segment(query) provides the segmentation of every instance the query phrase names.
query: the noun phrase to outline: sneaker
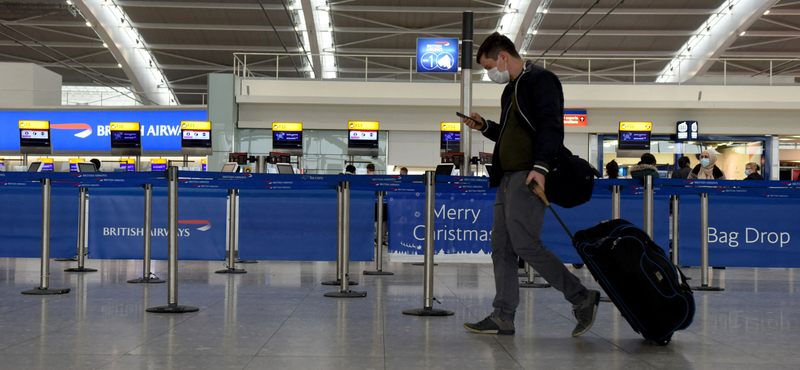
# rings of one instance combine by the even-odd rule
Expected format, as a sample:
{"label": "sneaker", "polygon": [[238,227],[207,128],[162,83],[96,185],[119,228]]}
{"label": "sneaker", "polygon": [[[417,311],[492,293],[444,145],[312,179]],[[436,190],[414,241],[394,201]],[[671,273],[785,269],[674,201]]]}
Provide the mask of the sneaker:
{"label": "sneaker", "polygon": [[515,334],[515,330],[513,321],[500,319],[492,314],[477,323],[464,323],[464,327],[471,332],[482,334],[490,334],[511,335]]}
{"label": "sneaker", "polygon": [[595,320],[596,315],[600,298],[600,295],[599,291],[593,290],[589,290],[587,297],[578,305],[573,305],[573,314],[577,320],[577,324],[572,333],[573,338],[579,336],[587,332],[592,326]]}

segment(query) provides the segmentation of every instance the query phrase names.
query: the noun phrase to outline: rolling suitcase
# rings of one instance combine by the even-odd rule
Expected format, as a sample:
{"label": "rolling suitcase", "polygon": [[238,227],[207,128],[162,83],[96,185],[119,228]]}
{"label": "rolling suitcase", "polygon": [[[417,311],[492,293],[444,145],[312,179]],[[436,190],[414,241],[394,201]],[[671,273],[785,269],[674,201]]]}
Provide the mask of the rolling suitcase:
{"label": "rolling suitcase", "polygon": [[591,228],[579,231],[573,236],[552,208],[537,185],[534,190],[543,200],[569,235],[575,247],[592,275],[636,332],[659,345],[667,345],[675,331],[687,328],[692,322],[696,310],[692,292],[680,270],[673,265],[664,250],[653,242],[651,238],[642,230],[629,222],[621,219],[605,221]]}

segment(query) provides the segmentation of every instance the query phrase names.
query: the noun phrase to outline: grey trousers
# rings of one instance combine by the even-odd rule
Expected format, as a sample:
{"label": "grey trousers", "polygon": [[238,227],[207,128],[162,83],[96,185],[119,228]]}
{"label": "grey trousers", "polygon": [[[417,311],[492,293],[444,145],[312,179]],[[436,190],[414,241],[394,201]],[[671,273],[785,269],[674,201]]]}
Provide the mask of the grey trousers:
{"label": "grey trousers", "polygon": [[493,302],[495,316],[505,320],[513,320],[519,303],[519,284],[517,256],[521,257],[551,285],[563,293],[566,300],[573,304],[580,304],[589,293],[577,277],[570,272],[556,255],[544,246],[540,238],[545,215],[546,207],[543,201],[533,193],[525,181],[529,171],[513,171],[505,174],[498,188],[494,210],[493,228],[491,241],[492,255],[496,288],[496,295]]}

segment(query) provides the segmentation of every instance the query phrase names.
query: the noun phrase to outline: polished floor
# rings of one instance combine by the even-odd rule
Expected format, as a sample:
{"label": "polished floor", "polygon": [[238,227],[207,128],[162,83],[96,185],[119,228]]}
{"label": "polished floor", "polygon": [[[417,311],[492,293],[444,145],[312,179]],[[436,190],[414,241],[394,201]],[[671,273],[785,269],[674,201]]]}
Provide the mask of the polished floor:
{"label": "polished floor", "polygon": [[[241,275],[214,274],[223,267],[221,262],[181,261],[179,267],[178,304],[197,306],[200,312],[180,314],[146,313],[145,308],[167,304],[167,285],[126,284],[126,280],[141,276],[141,261],[89,260],[86,265],[100,270],[92,273],[69,273],[61,271],[76,262],[51,262],[51,287],[71,287],[71,293],[54,296],[28,296],[19,293],[38,285],[39,261],[34,259],[0,259],[0,369],[427,369],[800,369],[800,294],[794,284],[795,269],[732,268],[713,271],[712,285],[725,287],[725,292],[696,292],[697,313],[692,327],[675,335],[670,346],[656,347],[636,334],[610,303],[602,304],[592,331],[576,339],[569,335],[575,323],[568,304],[555,289],[523,289],[514,336],[477,335],[463,330],[462,322],[479,320],[490,312],[494,289],[491,264],[440,264],[435,268],[434,295],[443,304],[434,306],[456,312],[452,317],[418,317],[402,315],[403,310],[422,307],[422,267],[397,263],[386,263],[385,270],[397,273],[393,276],[363,276],[361,270],[375,268],[373,263],[351,263],[352,278],[360,284],[352,288],[368,292],[366,298],[337,299],[322,296],[337,289],[319,283],[333,278],[335,264],[324,262],[265,262],[238,265],[249,272]],[[588,285],[597,287],[585,268],[573,271]],[[154,261],[154,273],[166,276],[166,262]],[[692,267],[684,271],[698,283],[700,270]]]}

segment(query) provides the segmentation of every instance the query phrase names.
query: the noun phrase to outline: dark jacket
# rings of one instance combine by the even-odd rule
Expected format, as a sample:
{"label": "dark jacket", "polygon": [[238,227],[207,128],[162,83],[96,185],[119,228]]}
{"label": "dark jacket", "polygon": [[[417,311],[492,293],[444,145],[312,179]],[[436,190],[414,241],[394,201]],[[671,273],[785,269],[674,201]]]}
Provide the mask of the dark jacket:
{"label": "dark jacket", "polygon": [[630,174],[633,179],[643,178],[648,175],[650,175],[654,178],[660,178],[656,167],[651,165],[643,164],[639,164],[641,165],[636,165],[629,167]]}
{"label": "dark jacket", "polygon": [[490,176],[490,187],[498,187],[505,172],[499,153],[500,139],[512,106],[512,97],[516,94],[519,112],[517,114],[519,123],[529,135],[532,142],[534,169],[546,176],[555,161],[556,155],[563,149],[564,129],[563,123],[564,107],[564,101],[561,83],[555,74],[543,68],[536,66],[530,61],[526,61],[522,72],[515,80],[508,83],[505,88],[501,97],[501,114],[499,123],[485,119],[483,135],[496,143],[494,148],[492,162],[492,170]]}
{"label": "dark jacket", "polygon": [[764,177],[757,172],[754,172],[747,176],[744,180],[764,180]]}
{"label": "dark jacket", "polygon": [[688,178],[689,175],[692,170],[689,166],[687,166],[679,169],[673,172],[671,178],[675,178],[679,179],[684,178]]}

